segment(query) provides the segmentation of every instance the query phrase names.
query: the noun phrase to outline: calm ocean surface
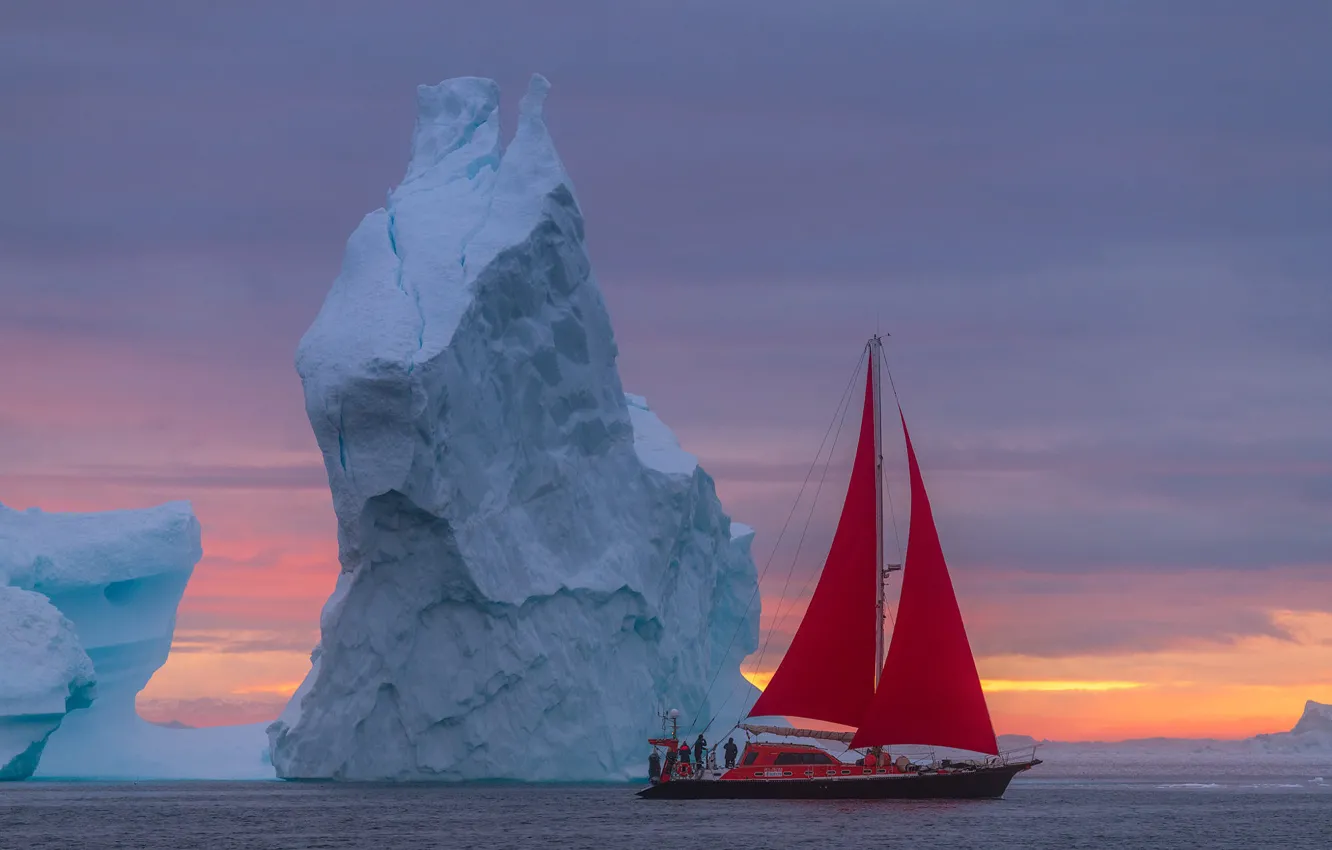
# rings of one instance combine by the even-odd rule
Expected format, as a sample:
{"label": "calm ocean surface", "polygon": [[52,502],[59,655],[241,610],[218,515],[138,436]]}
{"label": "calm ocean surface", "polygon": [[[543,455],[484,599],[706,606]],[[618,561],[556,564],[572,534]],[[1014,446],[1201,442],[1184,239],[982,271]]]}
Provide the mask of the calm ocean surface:
{"label": "calm ocean surface", "polygon": [[1305,778],[1227,778],[1215,781],[1034,779],[1016,780],[1004,800],[967,802],[646,802],[632,797],[636,786],[397,785],[292,784],[276,782],[133,784],[32,782],[0,784],[0,849],[31,850],[38,848],[367,848],[522,848],[528,850],[701,847],[774,848],[881,846],[897,848],[1221,848],[1332,849],[1332,783]]}

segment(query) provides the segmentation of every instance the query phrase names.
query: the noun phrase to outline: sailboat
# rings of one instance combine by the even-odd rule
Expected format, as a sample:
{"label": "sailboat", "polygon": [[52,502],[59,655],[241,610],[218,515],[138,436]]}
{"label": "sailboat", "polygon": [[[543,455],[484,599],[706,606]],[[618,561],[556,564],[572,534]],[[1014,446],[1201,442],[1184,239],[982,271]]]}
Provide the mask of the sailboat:
{"label": "sailboat", "polygon": [[[743,722],[737,726],[752,736],[733,765],[722,769],[680,763],[677,710],[667,713],[664,734],[648,740],[655,750],[665,749],[665,766],[638,795],[650,799],[783,798],[835,799],[920,798],[992,798],[1002,796],[1014,776],[1041,763],[1031,747],[1016,754],[1000,752],[904,415],[897,404],[907,456],[911,511],[898,614],[885,652],[885,583],[898,566],[885,565],[880,371],[883,339],[877,334],[868,341],[863,413],[848,489],[834,537],[808,608],[781,663],[749,712],[748,718],[801,718],[855,729],[847,732]],[[763,735],[837,741],[863,756],[848,763],[816,745],[757,740]],[[935,747],[972,752],[976,757],[922,760],[906,752]]]}

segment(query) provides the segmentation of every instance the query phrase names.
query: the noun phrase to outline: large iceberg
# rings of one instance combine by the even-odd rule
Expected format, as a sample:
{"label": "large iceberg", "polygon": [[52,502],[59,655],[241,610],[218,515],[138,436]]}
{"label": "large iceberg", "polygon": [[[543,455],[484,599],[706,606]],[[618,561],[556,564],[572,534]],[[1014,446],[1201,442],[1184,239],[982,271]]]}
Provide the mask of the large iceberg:
{"label": "large iceberg", "polygon": [[95,692],[92,662],[80,645],[73,624],[42,595],[29,591],[0,585],[0,780],[25,779],[34,772],[49,737],[60,725],[67,712],[90,705]]}
{"label": "large iceberg", "polygon": [[[260,726],[197,730],[164,729],[140,719],[135,711],[135,697],[169,655],[180,599],[201,553],[200,526],[187,502],[173,502],[153,508],[81,514],[16,511],[0,506],[0,584],[20,588],[46,600],[72,629],[69,635],[96,677],[96,698],[90,707],[69,714],[46,744],[36,768],[36,776],[119,778],[214,778],[273,777],[272,767],[265,764],[264,738]],[[46,675],[60,670],[53,656]]]}
{"label": "large iceberg", "polygon": [[541,115],[548,84],[537,75],[520,105],[516,136],[501,149],[497,84],[466,77],[417,90],[418,115],[406,177],[348,239],[343,268],[296,354],[309,418],[324,458],[336,510],[342,572],[321,617],[322,636],[309,675],[269,734],[278,775],[286,778],[592,780],[643,775],[647,734],[660,730],[659,711],[678,706],[701,727],[721,709],[739,714],[755,693],[739,674],[739,661],[758,644],[751,531],[729,521],[706,474],[641,398],[623,393],[611,325],[585,249],[582,214]]}

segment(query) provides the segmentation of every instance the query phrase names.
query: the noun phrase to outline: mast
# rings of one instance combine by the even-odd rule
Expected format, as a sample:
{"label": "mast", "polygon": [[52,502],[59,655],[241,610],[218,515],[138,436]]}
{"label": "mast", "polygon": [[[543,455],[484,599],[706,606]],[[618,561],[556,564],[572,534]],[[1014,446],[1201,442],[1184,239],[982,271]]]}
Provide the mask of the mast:
{"label": "mast", "polygon": [[779,666],[749,712],[749,717],[796,717],[855,727],[861,722],[873,696],[877,677],[876,638],[883,619],[877,610],[883,594],[875,589],[882,567],[876,563],[881,522],[877,490],[879,455],[875,373],[879,370],[869,355],[877,356],[877,348],[865,343],[859,361],[869,363],[864,383],[855,455],[841,516],[808,607]]}
{"label": "mast", "polygon": [[881,352],[882,344],[881,339],[877,333],[869,341],[870,355],[870,373],[873,383],[873,423],[875,466],[875,482],[876,537],[875,556],[876,580],[876,644],[875,687],[877,691],[885,659],[884,621],[885,617],[885,592],[883,514],[883,464],[881,414],[881,391],[880,366],[883,362]]}

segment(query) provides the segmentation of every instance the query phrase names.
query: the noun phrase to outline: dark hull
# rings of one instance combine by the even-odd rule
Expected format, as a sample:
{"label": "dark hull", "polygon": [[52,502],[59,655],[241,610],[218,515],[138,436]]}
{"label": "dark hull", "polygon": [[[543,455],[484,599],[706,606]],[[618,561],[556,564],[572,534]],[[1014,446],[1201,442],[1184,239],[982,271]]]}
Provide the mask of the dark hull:
{"label": "dark hull", "polygon": [[966,772],[939,774],[915,774],[823,779],[676,780],[647,787],[636,793],[644,799],[983,799],[1001,797],[1015,774],[1030,768],[1033,764],[1007,765]]}

